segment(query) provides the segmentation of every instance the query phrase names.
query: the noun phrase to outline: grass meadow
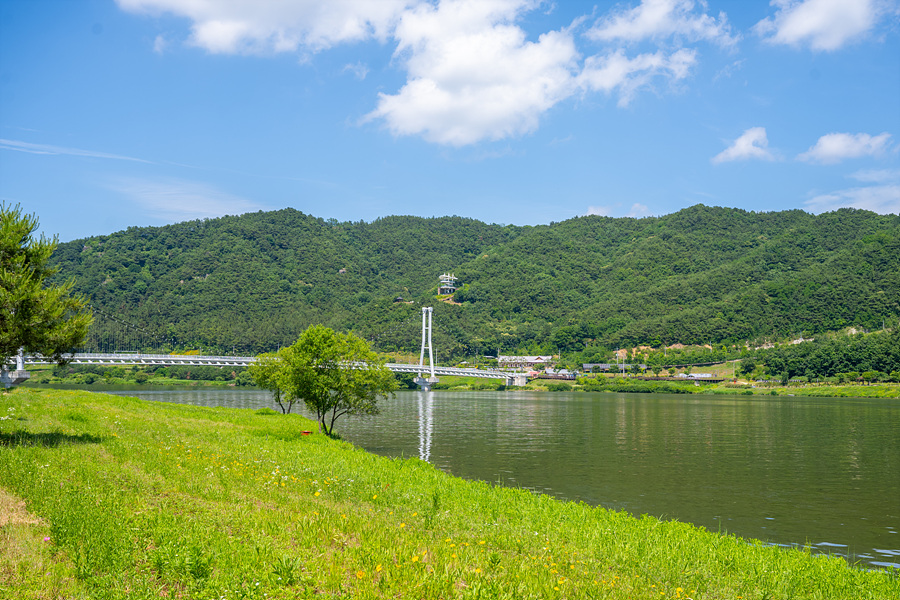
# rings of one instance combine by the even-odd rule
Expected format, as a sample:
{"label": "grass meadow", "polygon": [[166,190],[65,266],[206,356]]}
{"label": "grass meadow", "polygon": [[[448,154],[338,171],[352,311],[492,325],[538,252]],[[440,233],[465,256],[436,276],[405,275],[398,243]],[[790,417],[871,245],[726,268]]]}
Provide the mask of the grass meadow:
{"label": "grass meadow", "polygon": [[77,391],[22,389],[0,396],[0,598],[47,599],[55,598],[148,599],[403,598],[804,599],[892,599],[900,597],[900,572],[857,569],[838,559],[709,532],[684,523],[640,517],[509,488],[455,478],[417,459],[387,459],[315,433],[315,424],[301,417],[262,411],[192,407]]}

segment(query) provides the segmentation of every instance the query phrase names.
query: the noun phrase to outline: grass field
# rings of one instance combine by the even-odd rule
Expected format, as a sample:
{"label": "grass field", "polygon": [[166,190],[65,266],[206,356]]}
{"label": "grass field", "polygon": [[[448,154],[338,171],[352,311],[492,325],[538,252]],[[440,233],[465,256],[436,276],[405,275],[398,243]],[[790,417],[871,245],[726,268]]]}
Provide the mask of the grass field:
{"label": "grass field", "polygon": [[0,598],[493,598],[892,599],[900,597],[900,572],[856,569],[843,560],[721,535],[687,525],[556,500],[526,491],[457,479],[417,459],[386,459],[314,433],[315,425],[299,416],[175,405],[76,391],[20,389],[0,398]]}

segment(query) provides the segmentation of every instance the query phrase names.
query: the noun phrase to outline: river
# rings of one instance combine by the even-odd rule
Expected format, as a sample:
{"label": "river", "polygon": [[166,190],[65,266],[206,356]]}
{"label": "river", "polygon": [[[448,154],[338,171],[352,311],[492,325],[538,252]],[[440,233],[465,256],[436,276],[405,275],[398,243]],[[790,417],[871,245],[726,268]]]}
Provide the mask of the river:
{"label": "river", "polygon": [[[783,545],[809,545],[813,551],[838,554],[872,567],[900,567],[900,407],[898,400],[642,394],[438,391],[399,393],[396,398],[380,402],[383,413],[376,417],[343,418],[335,429],[345,439],[372,452],[388,456],[419,457],[456,476],[533,489],[565,499],[688,522],[713,530]],[[253,408],[273,405],[268,392],[236,389],[166,390],[147,388],[116,392],[147,399],[210,406]]]}

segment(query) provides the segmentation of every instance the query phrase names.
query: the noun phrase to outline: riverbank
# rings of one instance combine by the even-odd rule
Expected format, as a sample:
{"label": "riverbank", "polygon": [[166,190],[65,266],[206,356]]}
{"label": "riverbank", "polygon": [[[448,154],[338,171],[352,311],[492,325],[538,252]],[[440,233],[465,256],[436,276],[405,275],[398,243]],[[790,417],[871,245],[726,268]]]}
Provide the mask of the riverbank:
{"label": "riverbank", "polygon": [[[663,393],[733,395],[737,394],[791,396],[881,398],[900,398],[900,383],[877,383],[865,385],[855,385],[824,383],[790,383],[786,386],[775,383],[761,384],[744,380],[713,383],[675,378],[663,381],[657,381],[611,375],[589,375],[569,380],[533,379],[525,386],[516,389],[557,392],[583,391],[621,393]],[[72,372],[63,377],[55,375],[52,366],[29,367],[31,378],[25,387],[48,386],[82,386],[102,390],[106,386],[130,386],[139,385],[190,388],[256,387],[239,369],[201,367],[192,379],[172,377],[173,373],[164,371],[147,372],[137,369],[107,370],[103,376],[88,372]],[[442,376],[433,390],[468,391],[502,391],[508,389],[504,380],[451,376]],[[198,380],[197,374],[207,378]]]}
{"label": "riverbank", "polygon": [[[629,377],[594,376],[568,380],[536,379],[518,389],[549,392],[577,392],[642,393],[735,395],[760,395],[826,397],[900,398],[900,384],[841,385],[827,384],[807,384],[791,383],[785,387],[779,384],[758,384],[746,381],[713,383],[689,380],[652,381]],[[499,380],[482,379],[459,377],[440,377],[441,381],[432,389],[459,391],[501,391],[508,388]]]}
{"label": "riverbank", "polygon": [[542,495],[453,478],[419,460],[384,459],[314,433],[315,425],[302,417],[156,403],[84,392],[19,389],[0,398],[0,485],[11,497],[24,499],[26,511],[5,499],[0,513],[20,515],[0,529],[0,596],[122,598],[297,598],[328,594],[336,597],[663,598],[893,598],[900,594],[898,574],[852,568],[842,560],[740,540],[687,525],[560,501]]}

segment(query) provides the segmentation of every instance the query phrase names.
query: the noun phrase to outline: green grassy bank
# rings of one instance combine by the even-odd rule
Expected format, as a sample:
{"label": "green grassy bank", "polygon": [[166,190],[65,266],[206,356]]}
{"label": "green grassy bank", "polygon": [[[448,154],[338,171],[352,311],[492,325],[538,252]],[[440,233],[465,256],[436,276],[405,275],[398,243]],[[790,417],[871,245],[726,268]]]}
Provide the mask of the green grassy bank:
{"label": "green grassy bank", "polygon": [[314,433],[315,425],[300,417],[175,405],[75,391],[21,389],[0,397],[0,553],[0,598],[533,598],[856,599],[900,597],[900,573],[855,569],[842,560],[715,534],[687,525],[560,501],[526,491],[455,479],[416,459],[384,459]]}

